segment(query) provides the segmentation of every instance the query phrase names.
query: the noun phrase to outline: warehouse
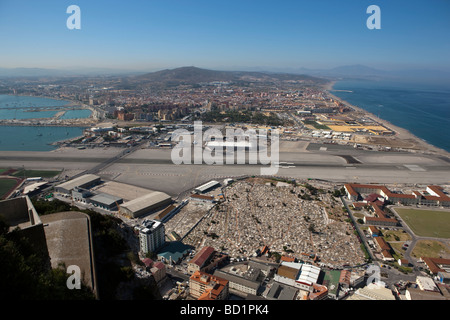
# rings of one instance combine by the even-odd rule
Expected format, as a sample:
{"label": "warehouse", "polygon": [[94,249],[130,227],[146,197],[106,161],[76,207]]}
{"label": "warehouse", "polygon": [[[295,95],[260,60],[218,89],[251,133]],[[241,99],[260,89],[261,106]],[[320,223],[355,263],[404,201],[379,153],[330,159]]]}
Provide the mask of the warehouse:
{"label": "warehouse", "polygon": [[113,210],[117,208],[117,206],[123,202],[122,198],[107,194],[103,193],[94,196],[89,199],[89,202],[93,204],[94,206],[102,208],[108,210]]}
{"label": "warehouse", "polygon": [[87,174],[71,180],[70,180],[59,185],[55,187],[55,191],[60,193],[67,194],[71,194],[72,190],[77,187],[82,188],[88,189],[95,185],[100,183],[100,177],[92,174]]}
{"label": "warehouse", "polygon": [[215,188],[219,186],[221,184],[217,181],[213,180],[209,182],[194,189],[195,192],[198,193],[204,193]]}
{"label": "warehouse", "polygon": [[159,208],[169,204],[173,201],[170,196],[162,192],[152,192],[148,194],[127,202],[123,203],[120,207],[120,213],[130,217],[135,218],[152,212]]}

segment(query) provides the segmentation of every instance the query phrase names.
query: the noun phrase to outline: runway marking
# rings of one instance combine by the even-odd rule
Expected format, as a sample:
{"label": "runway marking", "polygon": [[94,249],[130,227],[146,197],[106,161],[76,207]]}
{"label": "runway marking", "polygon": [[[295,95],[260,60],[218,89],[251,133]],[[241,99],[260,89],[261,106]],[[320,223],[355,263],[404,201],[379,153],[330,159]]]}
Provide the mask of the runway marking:
{"label": "runway marking", "polygon": [[143,176],[141,175],[151,176],[149,175],[156,176],[171,176],[176,177],[185,176],[182,174],[164,173],[150,172],[149,172],[137,172],[137,174]]}
{"label": "runway marking", "polygon": [[418,172],[422,172],[426,171],[425,169],[417,165],[408,165],[404,164],[404,168],[405,167],[410,170],[413,171]]}

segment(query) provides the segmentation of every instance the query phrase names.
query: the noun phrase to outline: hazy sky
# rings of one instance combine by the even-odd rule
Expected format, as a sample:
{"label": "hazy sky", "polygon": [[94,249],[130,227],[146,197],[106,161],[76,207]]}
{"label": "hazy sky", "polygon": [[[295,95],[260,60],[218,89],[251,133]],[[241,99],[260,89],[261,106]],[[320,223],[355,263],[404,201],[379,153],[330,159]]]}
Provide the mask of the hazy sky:
{"label": "hazy sky", "polygon": [[[24,67],[63,68],[77,66],[119,68],[145,70],[193,65],[208,68],[254,67],[258,66],[285,67],[327,68],[352,64],[362,64],[383,69],[410,68],[450,68],[450,0],[308,0],[276,1],[254,0],[208,0],[202,1],[192,0],[100,1],[70,0],[8,1],[0,0],[0,67]],[[77,4],[81,9],[81,30],[69,30],[66,26],[66,21],[70,15],[66,13],[67,6]],[[381,12],[381,30],[369,30],[366,25],[368,5],[379,5]]]}

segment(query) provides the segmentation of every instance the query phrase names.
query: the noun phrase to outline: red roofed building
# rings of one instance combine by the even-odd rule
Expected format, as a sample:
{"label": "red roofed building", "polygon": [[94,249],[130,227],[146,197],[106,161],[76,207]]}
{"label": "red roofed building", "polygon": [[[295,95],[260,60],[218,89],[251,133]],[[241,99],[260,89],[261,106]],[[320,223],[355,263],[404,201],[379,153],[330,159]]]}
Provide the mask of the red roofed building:
{"label": "red roofed building", "polygon": [[314,283],[312,285],[312,293],[311,291],[308,295],[308,300],[321,300],[326,298],[328,293],[328,290],[326,286],[321,285]]}
{"label": "red roofed building", "polygon": [[380,249],[381,250],[385,250],[390,251],[391,248],[390,247],[383,238],[379,237],[375,237],[374,239]]}
{"label": "red roofed building", "polygon": [[382,250],[381,253],[382,256],[384,261],[393,261],[395,260],[391,254],[390,254],[389,250]]}
{"label": "red roofed building", "polygon": [[281,261],[290,262],[295,262],[295,258],[294,257],[286,256],[283,255],[280,259]]}
{"label": "red roofed building", "polygon": [[192,274],[197,271],[201,271],[201,269],[207,265],[207,263],[215,252],[214,248],[207,246],[205,247],[204,247],[192,258],[188,264],[188,271],[191,275]]}
{"label": "red roofed building", "polygon": [[192,274],[197,271],[208,272],[212,269],[216,267],[225,261],[228,257],[227,255],[219,253],[212,247],[206,246],[201,249],[188,263],[188,273]]}
{"label": "red roofed building", "polygon": [[194,298],[200,300],[224,300],[228,297],[229,289],[229,281],[209,274],[197,271],[190,277],[189,284],[190,289],[189,294]]}
{"label": "red roofed building", "polygon": [[388,218],[368,217],[364,216],[363,220],[365,224],[369,225],[386,226],[396,226],[398,223],[399,222],[395,219]]}
{"label": "red roofed building", "polygon": [[152,268],[150,270],[156,282],[158,283],[165,278],[166,274],[166,268],[163,262],[157,262],[155,263],[154,263]]}
{"label": "red roofed building", "polygon": [[151,267],[153,264],[153,260],[149,258],[146,258],[142,260],[142,261],[146,267]]}
{"label": "red roofed building", "polygon": [[394,204],[399,203],[407,205],[418,204],[425,205],[450,206],[450,197],[444,193],[442,187],[433,185],[428,186],[426,190],[427,194],[422,194],[417,191],[413,191],[412,194],[402,194],[391,192],[387,187],[380,185],[356,184],[345,184],[344,187],[346,191],[348,200],[358,201],[361,193],[369,194],[369,198],[368,201],[374,198],[376,193],[388,201]]}
{"label": "red roofed building", "polygon": [[449,270],[450,266],[450,259],[437,258],[425,257],[420,258],[422,259],[427,266],[431,273],[436,274],[439,272],[441,272],[445,271],[444,268]]}

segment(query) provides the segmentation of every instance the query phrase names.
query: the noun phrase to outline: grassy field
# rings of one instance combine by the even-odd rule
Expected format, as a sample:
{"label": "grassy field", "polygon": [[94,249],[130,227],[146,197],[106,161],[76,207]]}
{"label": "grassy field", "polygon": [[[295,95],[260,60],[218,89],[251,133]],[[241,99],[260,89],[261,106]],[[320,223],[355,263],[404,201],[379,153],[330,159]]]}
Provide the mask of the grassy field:
{"label": "grassy field", "polygon": [[383,234],[386,241],[406,241],[411,240],[411,236],[407,233],[402,230],[389,230],[387,231],[383,231]]}
{"label": "grassy field", "polygon": [[400,208],[396,208],[395,210],[416,235],[421,236],[443,238],[450,238],[450,211],[430,210],[412,209]]}
{"label": "grassy field", "polygon": [[446,257],[450,256],[450,251],[448,247],[443,243],[438,241],[426,240],[421,240],[419,241],[418,241],[412,252],[412,256],[414,256],[418,258],[421,257],[435,257],[437,258],[441,256]]}
{"label": "grassy field", "polygon": [[13,179],[0,179],[0,199],[2,199],[6,194],[8,192],[17,184],[17,180]]}
{"label": "grassy field", "polygon": [[23,178],[25,175],[25,178],[38,177],[46,178],[50,178],[54,177],[60,173],[62,172],[60,171],[46,170],[24,170],[22,169],[17,171],[12,175],[14,176]]}

